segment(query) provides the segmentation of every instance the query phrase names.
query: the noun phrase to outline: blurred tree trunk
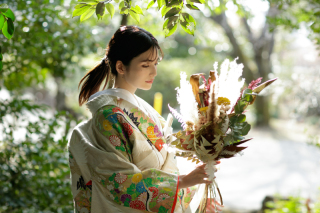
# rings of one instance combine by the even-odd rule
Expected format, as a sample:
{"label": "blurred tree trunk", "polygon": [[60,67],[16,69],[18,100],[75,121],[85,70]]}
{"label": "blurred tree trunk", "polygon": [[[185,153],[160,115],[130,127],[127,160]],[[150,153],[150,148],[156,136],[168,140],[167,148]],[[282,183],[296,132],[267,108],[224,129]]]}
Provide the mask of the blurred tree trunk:
{"label": "blurred tree trunk", "polygon": [[123,13],[120,25],[123,26],[125,25],[126,26],[128,22],[128,15],[124,14]]}
{"label": "blurred tree trunk", "polygon": [[[243,22],[245,27],[247,31],[247,37],[252,45],[254,52],[254,57],[250,58],[246,57],[238,43],[234,35],[233,30],[229,24],[225,12],[220,13],[222,14],[216,15],[212,15],[210,18],[213,20],[223,28],[233,48],[231,55],[233,57],[240,57],[238,62],[243,63],[244,67],[244,71],[243,75],[246,79],[246,83],[249,83],[259,77],[263,77],[263,81],[268,80],[268,74],[272,72],[272,64],[270,58],[273,51],[275,30],[271,32],[269,30],[270,27],[267,21],[267,18],[264,26],[259,37],[255,38],[249,25],[246,18],[243,18]],[[260,96],[255,101],[257,124],[259,126],[269,126],[270,117],[268,96]],[[267,14],[268,17],[276,16],[279,13],[275,7],[270,6],[269,10]],[[249,62],[250,60],[256,63],[256,68],[252,69],[249,66]]]}
{"label": "blurred tree trunk", "polygon": [[70,113],[73,117],[78,119],[80,116],[80,114],[76,112],[71,108],[66,105],[66,97],[65,93],[62,89],[62,85],[63,79],[60,77],[54,77],[56,85],[57,85],[57,93],[55,99],[55,107],[57,111],[66,111]]}

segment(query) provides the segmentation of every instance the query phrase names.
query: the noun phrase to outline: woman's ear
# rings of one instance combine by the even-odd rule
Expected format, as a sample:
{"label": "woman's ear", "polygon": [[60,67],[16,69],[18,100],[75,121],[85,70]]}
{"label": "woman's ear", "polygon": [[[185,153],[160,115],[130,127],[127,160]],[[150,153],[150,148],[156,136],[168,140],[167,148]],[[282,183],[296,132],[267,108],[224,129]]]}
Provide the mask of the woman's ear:
{"label": "woman's ear", "polygon": [[125,74],[126,68],[124,64],[123,65],[122,61],[118,60],[116,63],[116,66],[115,66],[118,73],[118,74],[122,75]]}

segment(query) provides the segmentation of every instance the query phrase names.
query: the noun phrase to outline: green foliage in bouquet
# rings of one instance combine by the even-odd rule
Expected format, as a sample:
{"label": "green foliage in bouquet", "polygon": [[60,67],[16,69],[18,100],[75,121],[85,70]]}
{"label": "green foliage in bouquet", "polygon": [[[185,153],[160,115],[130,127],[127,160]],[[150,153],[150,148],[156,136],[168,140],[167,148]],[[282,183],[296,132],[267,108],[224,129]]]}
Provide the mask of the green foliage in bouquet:
{"label": "green foliage in bouquet", "polygon": [[53,114],[44,106],[31,104],[29,100],[15,99],[2,101],[0,109],[0,114],[1,132],[6,132],[0,136],[0,198],[0,212],[72,212],[73,208],[71,189],[70,185],[68,159],[66,147],[67,143],[67,135],[73,124],[77,123],[74,118],[65,112],[61,112]]}

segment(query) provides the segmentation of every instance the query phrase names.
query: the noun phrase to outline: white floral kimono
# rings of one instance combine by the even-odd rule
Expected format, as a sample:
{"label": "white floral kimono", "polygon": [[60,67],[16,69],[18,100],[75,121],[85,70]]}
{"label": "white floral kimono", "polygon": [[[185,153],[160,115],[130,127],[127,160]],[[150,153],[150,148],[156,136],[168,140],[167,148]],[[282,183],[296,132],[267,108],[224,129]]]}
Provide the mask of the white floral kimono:
{"label": "white floral kimono", "polygon": [[167,151],[165,145],[165,138],[162,129],[166,122],[150,105],[140,98],[123,89],[109,89],[97,93],[90,97],[87,106],[92,113],[92,118],[77,125],[74,129],[68,144],[69,158],[71,172],[72,190],[75,208],[75,212],[88,213],[86,212],[98,213],[131,212],[129,213],[148,212],[183,212],[191,201],[194,191],[189,189],[178,190],[179,178],[175,155]]}

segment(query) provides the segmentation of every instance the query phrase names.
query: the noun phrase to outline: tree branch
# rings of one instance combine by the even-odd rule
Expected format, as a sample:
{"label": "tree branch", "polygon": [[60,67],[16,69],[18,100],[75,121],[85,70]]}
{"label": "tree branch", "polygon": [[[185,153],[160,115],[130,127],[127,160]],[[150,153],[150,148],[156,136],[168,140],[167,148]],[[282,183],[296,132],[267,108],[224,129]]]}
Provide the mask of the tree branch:
{"label": "tree branch", "polygon": [[246,29],[248,33],[247,38],[248,36],[248,39],[253,46],[255,45],[255,40],[252,33],[250,26],[249,26],[247,18],[243,17],[242,20],[244,24],[245,28]]}
{"label": "tree branch", "polygon": [[244,64],[244,76],[248,82],[250,82],[254,79],[256,78],[255,74],[249,67],[246,59],[235,37],[234,36],[233,30],[230,26],[227,21],[227,18],[225,12],[222,12],[221,14],[208,17],[211,19],[221,26],[224,29],[225,33],[233,47],[233,51],[232,56],[235,57],[239,57],[239,61]]}

